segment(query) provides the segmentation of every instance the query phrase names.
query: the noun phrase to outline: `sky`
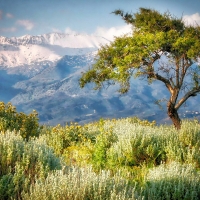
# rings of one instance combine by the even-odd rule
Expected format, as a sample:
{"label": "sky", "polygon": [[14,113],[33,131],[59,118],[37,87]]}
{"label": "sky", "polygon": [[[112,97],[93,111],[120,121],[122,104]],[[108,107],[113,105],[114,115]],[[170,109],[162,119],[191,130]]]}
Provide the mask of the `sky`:
{"label": "sky", "polygon": [[162,13],[168,11],[176,17],[184,17],[188,23],[195,22],[200,24],[200,0],[0,0],[0,36],[9,37],[18,37],[26,35],[38,35],[55,32],[60,32],[74,34],[76,33],[81,34],[91,34],[101,36],[111,40],[115,36],[129,32],[132,29],[118,16],[112,14],[113,11],[120,8],[126,12],[134,13],[138,11],[140,7],[151,8],[159,11]]}

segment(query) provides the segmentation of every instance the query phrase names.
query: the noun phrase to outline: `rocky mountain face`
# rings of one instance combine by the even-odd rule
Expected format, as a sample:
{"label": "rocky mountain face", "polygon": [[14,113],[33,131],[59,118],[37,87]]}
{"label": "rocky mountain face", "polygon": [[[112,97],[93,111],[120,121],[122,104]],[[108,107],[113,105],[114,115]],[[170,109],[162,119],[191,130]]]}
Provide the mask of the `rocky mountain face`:
{"label": "rocky mountain face", "polygon": [[[34,109],[38,111],[41,124],[55,125],[59,123],[64,124],[71,121],[75,121],[82,123],[96,120],[102,117],[116,118],[134,116],[151,120],[156,120],[161,123],[168,121],[165,108],[163,112],[154,102],[161,98],[168,98],[168,93],[161,84],[156,84],[148,85],[148,83],[140,80],[132,80],[132,87],[128,94],[121,96],[117,93],[117,85],[97,91],[92,90],[93,85],[89,83],[85,88],[80,89],[78,82],[82,72],[88,69],[93,63],[96,52],[100,45],[108,43],[109,41],[101,37],[85,35],[74,35],[55,33],[36,36],[30,36],[28,35],[17,38],[10,38],[0,37],[0,101],[11,102],[17,107],[17,110],[29,113]],[[187,107],[181,108],[181,113],[182,117],[191,117],[198,116],[200,110],[196,105],[200,98],[190,99]]]}

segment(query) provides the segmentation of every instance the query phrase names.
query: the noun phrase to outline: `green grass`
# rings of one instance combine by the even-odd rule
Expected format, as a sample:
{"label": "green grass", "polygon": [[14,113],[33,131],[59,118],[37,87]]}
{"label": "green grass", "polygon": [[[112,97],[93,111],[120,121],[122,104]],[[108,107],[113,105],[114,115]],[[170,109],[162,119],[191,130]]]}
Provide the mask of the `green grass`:
{"label": "green grass", "polygon": [[32,134],[35,130],[32,128],[29,136],[27,128],[25,137],[20,132],[20,126],[18,130],[2,130],[0,134],[0,200],[12,199],[57,200],[57,199],[98,200],[117,200],[122,199],[127,200],[136,199],[140,200],[165,199],[200,199],[200,123],[196,120],[186,120],[182,122],[182,129],[178,132],[173,126],[165,125],[156,127],[155,122],[144,121],[137,118],[125,118],[123,119],[102,120],[83,125],[72,123],[65,126],[58,125],[54,127],[45,126],[38,129],[39,125],[35,125],[39,134]]}

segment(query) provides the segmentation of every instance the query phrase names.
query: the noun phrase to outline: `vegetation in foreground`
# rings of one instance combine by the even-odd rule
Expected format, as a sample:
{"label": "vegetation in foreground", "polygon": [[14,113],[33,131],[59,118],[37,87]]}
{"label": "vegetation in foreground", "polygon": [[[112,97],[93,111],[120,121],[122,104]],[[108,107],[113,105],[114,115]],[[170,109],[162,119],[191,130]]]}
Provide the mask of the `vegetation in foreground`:
{"label": "vegetation in foreground", "polygon": [[35,112],[29,115],[17,113],[14,107],[10,104],[5,104],[1,101],[0,114],[0,200],[15,199],[33,200],[59,199],[63,200],[70,199],[84,200],[105,199],[113,200],[126,199],[150,200],[155,199],[200,199],[200,140],[200,125],[197,120],[189,121],[183,121],[181,130],[177,131],[173,126],[156,126],[155,122],[150,122],[136,118],[113,119],[109,120],[102,119],[96,122],[83,125],[73,123],[62,126],[58,125],[54,127],[45,126],[41,127],[38,122],[37,113]]}

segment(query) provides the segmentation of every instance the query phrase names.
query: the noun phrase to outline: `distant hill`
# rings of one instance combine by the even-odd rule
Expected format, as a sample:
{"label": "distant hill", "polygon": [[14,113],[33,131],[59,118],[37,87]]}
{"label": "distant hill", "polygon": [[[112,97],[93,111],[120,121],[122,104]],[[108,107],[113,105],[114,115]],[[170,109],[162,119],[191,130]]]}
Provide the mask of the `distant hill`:
{"label": "distant hill", "polygon": [[[132,80],[132,87],[128,94],[121,96],[117,93],[117,85],[109,87],[105,86],[101,91],[94,91],[92,85],[87,85],[85,89],[80,89],[78,82],[82,72],[88,69],[94,61],[96,53],[101,44],[107,44],[109,41],[102,37],[86,35],[73,35],[56,33],[35,36],[28,35],[16,38],[12,38],[0,37],[0,101],[10,102],[17,106],[18,110],[28,113],[34,109],[39,112],[40,123],[54,125],[59,123],[63,124],[70,121],[76,121],[83,123],[96,120],[102,117],[117,118],[136,115],[141,118],[145,118],[151,120],[156,120],[161,123],[169,122],[165,111],[160,110],[154,102],[160,98],[168,98],[168,93],[162,85],[158,84],[148,85],[148,83],[138,80]],[[199,97],[197,97],[188,101],[187,106],[181,109],[181,117],[199,117],[200,108],[198,107]]]}

